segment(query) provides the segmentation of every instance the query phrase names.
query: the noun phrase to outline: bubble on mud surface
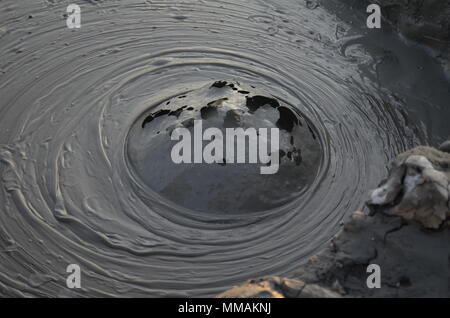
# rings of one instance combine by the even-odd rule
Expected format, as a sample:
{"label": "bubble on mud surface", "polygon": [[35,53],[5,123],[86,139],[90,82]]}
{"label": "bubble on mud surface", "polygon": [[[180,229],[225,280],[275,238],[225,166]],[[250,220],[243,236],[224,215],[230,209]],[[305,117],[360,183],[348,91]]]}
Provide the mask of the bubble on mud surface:
{"label": "bubble on mud surface", "polygon": [[[129,160],[136,173],[150,189],[191,210],[209,213],[230,213],[237,214],[266,211],[279,207],[299,197],[305,189],[311,185],[317,175],[323,155],[319,138],[315,129],[309,121],[291,106],[281,103],[267,92],[262,92],[250,86],[234,82],[219,81],[174,97],[153,108],[137,120],[128,138],[127,151]],[[196,163],[192,160],[188,163],[174,163],[171,157],[172,150],[177,141],[171,140],[171,135],[176,128],[183,127],[189,129],[191,138],[195,138],[194,121],[201,121],[201,139],[205,130],[209,128],[217,128],[221,130],[220,141],[223,146],[223,157],[216,164]],[[250,156],[250,143],[258,145],[259,129],[279,129],[279,170],[271,175],[261,174],[259,164],[248,163]],[[237,138],[233,139],[233,152],[245,148],[245,163],[238,164],[236,160],[227,163],[226,144],[227,128],[255,129],[254,133],[245,138],[245,145],[236,146]],[[208,142],[202,139],[201,152]],[[191,148],[189,157],[193,157],[196,149]]]}

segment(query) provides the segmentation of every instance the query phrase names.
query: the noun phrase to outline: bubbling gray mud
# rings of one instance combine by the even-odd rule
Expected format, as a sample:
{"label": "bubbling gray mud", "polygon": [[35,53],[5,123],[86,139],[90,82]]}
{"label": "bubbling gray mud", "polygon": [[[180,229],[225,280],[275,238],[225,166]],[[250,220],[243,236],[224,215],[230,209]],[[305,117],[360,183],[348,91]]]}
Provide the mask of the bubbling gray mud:
{"label": "bubbling gray mud", "polygon": [[[248,278],[269,274],[288,275],[330,240],[347,214],[362,207],[368,189],[374,188],[385,175],[389,159],[417,143],[416,133],[419,129],[411,125],[407,126],[402,103],[392,104],[387,94],[360,73],[358,63],[371,58],[356,47],[342,55],[346,25],[321,8],[302,1],[82,1],[82,28],[74,31],[65,27],[65,1],[22,1],[1,1],[0,56],[1,197],[0,232],[0,295],[5,296],[211,296]],[[182,94],[198,90],[219,80],[246,83],[288,105],[307,118],[317,135],[320,146],[320,161],[303,189],[278,205],[267,206],[255,213],[206,213],[158,195],[139,177],[127,150],[135,125],[150,109]],[[82,270],[82,290],[66,289],[66,266],[79,263]],[[251,186],[243,184],[235,190],[227,188],[224,194],[232,197]],[[287,179],[297,182],[294,174]]]}
{"label": "bubbling gray mud", "polygon": [[[322,158],[322,152],[318,135],[314,127],[294,108],[281,103],[276,99],[256,90],[255,87],[224,81],[218,81],[193,91],[175,97],[156,107],[151,107],[149,114],[145,113],[133,126],[127,142],[127,153],[132,167],[140,178],[153,190],[174,202],[198,212],[246,214],[250,212],[261,212],[280,207],[294,199],[299,199],[302,193],[309,187],[316,177]],[[193,159],[195,152],[203,156],[203,149],[214,148],[218,143],[222,149],[209,151],[218,159],[212,164],[203,163],[203,158],[197,158],[197,164]],[[278,145],[274,159],[270,161],[272,137],[270,131],[278,128]],[[176,153],[188,152],[183,163],[175,163],[172,152],[181,143],[185,146]],[[263,155],[267,156],[267,162],[258,161],[258,138],[262,138],[267,144]],[[242,134],[248,134],[243,141],[232,140],[226,132],[230,130],[241,129]],[[181,128],[190,132],[180,141],[172,140],[171,135]],[[209,129],[215,129],[220,131],[203,142],[203,132]],[[228,152],[227,144],[234,143],[232,148],[233,156]],[[243,156],[238,164],[237,151],[242,151]],[[270,170],[265,174],[263,169]],[[250,162],[252,155],[254,160]]]}

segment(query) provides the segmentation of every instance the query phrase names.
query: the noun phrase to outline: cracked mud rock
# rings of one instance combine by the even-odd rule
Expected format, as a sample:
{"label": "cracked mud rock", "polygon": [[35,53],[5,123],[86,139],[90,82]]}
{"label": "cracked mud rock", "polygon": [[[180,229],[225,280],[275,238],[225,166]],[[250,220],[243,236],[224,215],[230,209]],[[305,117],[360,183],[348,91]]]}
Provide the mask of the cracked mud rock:
{"label": "cracked mud rock", "polygon": [[389,178],[379,187],[371,192],[368,204],[375,211],[381,209],[384,213],[392,215],[397,215],[409,220],[415,220],[421,223],[425,228],[438,228],[450,215],[449,183],[450,177],[450,154],[430,147],[418,147],[398,156],[392,165]]}
{"label": "cracked mud rock", "polygon": [[450,64],[450,1],[434,0],[378,0],[377,3],[381,5],[383,16],[388,20],[406,37],[433,49],[435,57],[443,63],[447,70],[449,70]]}
{"label": "cracked mud rock", "polygon": [[[371,204],[378,200],[389,205],[380,205],[370,213],[358,211],[354,212],[325,250],[311,258],[289,278],[267,277],[248,281],[223,293],[218,297],[392,297],[450,297],[450,224],[443,214],[444,209],[448,217],[448,189],[450,154],[430,147],[418,147],[398,156],[394,162],[389,178],[377,189],[372,192]],[[367,268],[369,264],[378,264],[381,270],[381,288],[368,289],[366,282],[368,277]],[[440,150],[447,150],[448,142],[441,145]]]}

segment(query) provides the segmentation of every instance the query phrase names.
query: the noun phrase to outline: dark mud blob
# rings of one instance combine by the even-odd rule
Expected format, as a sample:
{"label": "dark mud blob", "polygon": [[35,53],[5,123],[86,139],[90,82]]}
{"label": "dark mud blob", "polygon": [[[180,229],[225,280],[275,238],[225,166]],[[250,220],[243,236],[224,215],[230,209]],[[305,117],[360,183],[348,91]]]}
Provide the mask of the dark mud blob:
{"label": "dark mud blob", "polygon": [[[322,148],[312,123],[293,107],[283,103],[266,92],[259,91],[253,87],[234,82],[219,81],[173,98],[149,109],[135,123],[130,131],[127,143],[127,152],[129,164],[139,178],[149,189],[163,196],[175,205],[198,212],[210,213],[237,214],[255,213],[275,209],[299,198],[314,182],[321,164],[322,156]],[[261,174],[261,167],[273,165],[273,161],[265,162],[249,163],[249,142],[258,142],[259,138],[265,138],[262,128],[267,129],[270,150],[271,128],[279,129],[279,168],[275,174]],[[227,155],[227,132],[228,128],[241,129],[246,132],[253,127],[257,132],[245,137],[246,163],[237,163],[236,155],[238,144],[237,139],[233,139],[235,156],[231,163]],[[217,156],[213,163],[205,163],[202,153],[212,141],[221,142],[223,146],[223,153],[210,152]],[[187,163],[174,163],[171,154],[174,146],[183,141],[190,146],[177,153],[190,159]],[[190,137],[185,140],[184,136],[174,140],[170,138],[177,127],[187,129]],[[195,163],[194,139],[200,141],[200,159],[203,163]],[[222,134],[203,138],[203,134],[207,128],[217,128]],[[201,122],[200,136],[195,134],[195,127]]]}
{"label": "dark mud blob", "polygon": [[254,96],[250,97],[247,97],[246,102],[246,107],[252,112],[254,112],[263,106],[269,105],[272,107],[277,108],[279,107],[279,103],[276,99],[264,96]]}
{"label": "dark mud blob", "polygon": [[276,126],[281,129],[283,129],[291,133],[294,127],[295,126],[300,124],[300,123],[299,119],[293,111],[286,107],[279,107],[278,109],[280,116],[277,122],[276,121]]}

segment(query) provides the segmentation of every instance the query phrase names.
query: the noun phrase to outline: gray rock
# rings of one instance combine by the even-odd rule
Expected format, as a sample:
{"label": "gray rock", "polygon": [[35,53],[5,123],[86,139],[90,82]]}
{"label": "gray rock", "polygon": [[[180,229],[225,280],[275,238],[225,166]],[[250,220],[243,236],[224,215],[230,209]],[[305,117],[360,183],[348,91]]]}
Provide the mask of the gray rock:
{"label": "gray rock", "polygon": [[442,152],[433,148],[425,147],[419,147],[398,156],[398,157],[393,163],[389,178],[379,187],[370,193],[370,198],[368,202],[373,211],[380,211],[387,214],[400,216],[408,220],[415,220],[421,223],[425,228],[437,228],[443,224],[446,218],[450,216],[449,199],[450,161],[450,154]]}

